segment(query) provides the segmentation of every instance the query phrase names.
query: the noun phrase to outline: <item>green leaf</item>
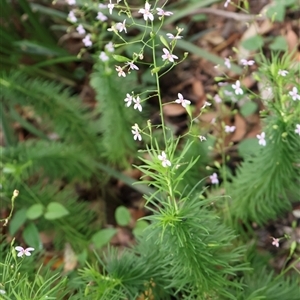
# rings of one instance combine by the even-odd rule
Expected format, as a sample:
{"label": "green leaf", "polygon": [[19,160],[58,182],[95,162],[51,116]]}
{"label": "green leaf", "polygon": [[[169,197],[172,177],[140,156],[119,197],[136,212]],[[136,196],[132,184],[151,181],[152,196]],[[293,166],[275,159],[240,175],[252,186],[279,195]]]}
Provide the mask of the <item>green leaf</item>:
{"label": "green leaf", "polygon": [[133,60],[131,59],[130,59],[124,56],[118,55],[112,55],[115,60],[119,62],[127,62]]}
{"label": "green leaf", "polygon": [[240,109],[240,113],[244,116],[246,117],[252,114],[256,111],[258,106],[256,106],[258,105],[254,102],[249,101],[245,103]]}
{"label": "green leaf", "polygon": [[26,209],[24,208],[17,211],[14,214],[10,222],[9,223],[9,232],[12,237],[25,222],[27,218],[26,215]]}
{"label": "green leaf", "polygon": [[248,138],[239,143],[238,147],[238,151],[240,156],[245,157],[254,153],[258,151],[260,147],[256,138]]}
{"label": "green leaf", "polygon": [[277,3],[276,5],[272,5],[267,11],[266,13],[267,17],[269,17],[272,21],[276,21],[280,22],[284,21],[286,11],[285,6],[285,5],[281,3]]}
{"label": "green leaf", "polygon": [[288,47],[286,39],[282,36],[277,36],[279,37],[274,38],[273,42],[269,45],[269,48],[274,51],[286,51]]}
{"label": "green leaf", "polygon": [[47,207],[46,212],[44,215],[44,217],[48,220],[52,220],[60,218],[69,214],[69,211],[61,204],[57,202],[50,202]]}
{"label": "green leaf", "polygon": [[105,245],[108,244],[111,239],[117,232],[118,231],[114,228],[106,228],[108,229],[103,229],[99,231],[92,236],[92,241],[94,244],[96,248],[101,248]]}
{"label": "green leaf", "polygon": [[26,213],[27,218],[31,220],[37,219],[38,218],[42,215],[44,210],[44,206],[41,204],[35,204],[31,206],[30,206]]}
{"label": "green leaf", "polygon": [[165,38],[161,35],[159,36],[160,38],[160,40],[165,47],[169,49],[169,46]]}
{"label": "green leaf", "polygon": [[30,247],[32,247],[36,249],[40,249],[41,247],[41,243],[39,233],[37,228],[35,224],[33,223],[29,223],[25,228],[22,235],[26,244]]}
{"label": "green leaf", "polygon": [[138,220],[134,229],[133,228],[133,233],[135,237],[142,235],[144,230],[148,227],[149,223],[144,220]]}
{"label": "green leaf", "polygon": [[255,35],[257,36],[254,36],[245,40],[241,43],[244,48],[250,51],[253,51],[258,50],[262,47],[264,43],[263,38],[259,35]]}
{"label": "green leaf", "polygon": [[115,218],[117,223],[121,226],[125,226],[129,224],[131,217],[130,213],[127,208],[123,206],[120,206],[116,209],[115,214]]}

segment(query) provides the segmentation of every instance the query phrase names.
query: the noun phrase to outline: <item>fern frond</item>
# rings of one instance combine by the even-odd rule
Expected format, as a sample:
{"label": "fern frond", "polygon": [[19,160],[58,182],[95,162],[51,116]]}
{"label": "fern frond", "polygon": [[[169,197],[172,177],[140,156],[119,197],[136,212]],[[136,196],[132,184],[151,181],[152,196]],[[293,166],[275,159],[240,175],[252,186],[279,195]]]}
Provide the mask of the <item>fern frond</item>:
{"label": "fern frond", "polygon": [[85,109],[82,105],[78,98],[70,95],[70,91],[61,84],[53,81],[49,81],[38,78],[32,79],[20,72],[12,71],[9,73],[2,73],[0,80],[0,85],[3,99],[8,106],[12,106],[18,104],[24,106],[32,106],[37,114],[44,119],[47,124],[51,124],[55,130],[63,140],[78,144],[87,149],[92,153],[96,154],[98,148],[96,144],[96,131],[91,124]]}
{"label": "fern frond", "polygon": [[121,166],[128,166],[127,157],[133,153],[136,148],[136,143],[133,139],[131,128],[135,123],[141,124],[140,112],[138,112],[131,107],[126,107],[124,101],[126,93],[130,93],[135,89],[134,84],[129,78],[119,78],[114,75],[116,74],[107,74],[102,66],[98,66],[91,75],[91,84],[96,93],[96,98],[99,104],[98,110],[101,114],[100,121],[100,130],[102,134],[101,139],[103,144],[104,150],[101,155],[108,159],[111,163]]}

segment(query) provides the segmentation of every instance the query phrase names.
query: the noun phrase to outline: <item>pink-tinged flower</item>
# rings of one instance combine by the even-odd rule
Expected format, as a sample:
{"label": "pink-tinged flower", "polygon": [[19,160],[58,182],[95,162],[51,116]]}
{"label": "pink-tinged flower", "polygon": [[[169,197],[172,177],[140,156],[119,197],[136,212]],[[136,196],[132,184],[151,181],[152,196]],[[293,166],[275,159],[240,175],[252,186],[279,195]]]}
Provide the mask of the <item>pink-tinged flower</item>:
{"label": "pink-tinged flower", "polygon": [[175,100],[176,103],[181,104],[185,109],[186,107],[186,106],[191,104],[191,101],[186,99],[184,99],[183,95],[180,93],[178,93],[178,99]]}
{"label": "pink-tinged flower", "polygon": [[264,146],[266,146],[265,133],[266,132],[262,132],[259,136],[259,134],[255,137],[257,137],[259,141],[259,145]]}
{"label": "pink-tinged flower", "polygon": [[125,33],[127,33],[127,30],[125,25],[126,19],[122,22],[124,23],[119,22],[115,24],[115,28],[120,32],[122,32],[124,30]]}
{"label": "pink-tinged flower", "polygon": [[76,0],[66,0],[67,4],[70,5],[76,5]]}
{"label": "pink-tinged flower", "polygon": [[215,99],[213,100],[217,103],[221,103],[222,101],[221,96],[220,98],[219,94],[216,94],[213,99]]}
{"label": "pink-tinged flower", "polygon": [[234,94],[230,91],[224,90],[224,94],[227,96],[231,96]]}
{"label": "pink-tinged flower", "polygon": [[109,42],[109,43],[105,45],[105,50],[107,50],[107,51],[112,53],[113,51],[114,53],[114,46],[112,42]]}
{"label": "pink-tinged flower", "polygon": [[127,93],[126,96],[127,97],[123,100],[126,102],[126,106],[129,107],[131,104],[133,100],[133,96]]}
{"label": "pink-tinged flower", "polygon": [[134,109],[138,109],[141,113],[142,110],[142,107],[140,103],[140,99],[138,95],[136,98],[133,98],[133,102],[136,103],[134,105]]}
{"label": "pink-tinged flower", "polygon": [[104,9],[108,8],[108,6],[104,4],[101,3],[98,5],[99,9]]}
{"label": "pink-tinged flower", "polygon": [[245,59],[241,59],[240,61],[243,66],[251,66],[255,64],[255,61],[253,60],[249,60],[249,61]]}
{"label": "pink-tinged flower", "polygon": [[77,32],[81,35],[85,34],[86,32],[83,26],[83,24],[82,26],[81,24],[76,27]]}
{"label": "pink-tinged flower", "polygon": [[161,155],[158,155],[158,159],[162,161],[162,166],[165,167],[171,166],[171,163],[167,158],[166,154],[163,150]]}
{"label": "pink-tinged flower", "polygon": [[231,68],[231,62],[229,58],[225,58],[225,63],[224,61],[225,66],[229,69]]}
{"label": "pink-tinged flower", "polygon": [[103,51],[102,51],[99,56],[99,59],[103,61],[104,62],[109,60],[109,58],[105,52]]}
{"label": "pink-tinged flower", "polygon": [[171,62],[174,62],[174,59],[178,59],[178,57],[169,52],[169,50],[165,48],[163,48],[164,55],[163,53],[162,57],[163,61],[168,60]]}
{"label": "pink-tinged flower", "polygon": [[169,33],[167,33],[166,36],[170,39],[174,40],[178,40],[182,38],[183,37],[178,35],[174,36],[173,34]]}
{"label": "pink-tinged flower", "polygon": [[206,141],[206,137],[200,135],[199,138],[201,142],[204,141]]}
{"label": "pink-tinged flower", "polygon": [[240,94],[241,96],[243,93],[243,91],[240,86],[240,81],[238,80],[237,79],[236,84],[233,84],[232,87],[235,91],[235,94],[238,95]]}
{"label": "pink-tinged flower", "polygon": [[125,64],[129,67],[129,71],[130,69],[133,70],[139,70],[139,68],[135,65],[133,61],[132,62],[128,62]]}
{"label": "pink-tinged flower", "polygon": [[210,177],[209,175],[212,184],[219,184],[218,175],[215,173],[213,173]]}
{"label": "pink-tinged flower", "polygon": [[1,289],[0,290],[0,294],[2,295],[6,294],[6,291]]}
{"label": "pink-tinged flower", "polygon": [[288,71],[279,69],[278,74],[279,75],[285,77],[286,77],[289,72]]}
{"label": "pink-tinged flower", "polygon": [[225,132],[228,133],[233,133],[235,131],[236,127],[234,126],[225,125]]}
{"label": "pink-tinged flower", "polygon": [[139,10],[138,12],[144,15],[143,16],[143,17],[146,22],[148,19],[152,21],[154,20],[153,14],[150,11],[151,6],[147,1],[145,4],[145,8]]}
{"label": "pink-tinged flower", "polygon": [[121,77],[126,77],[126,75],[122,68],[123,67],[117,66],[115,67],[117,68],[115,68],[118,73],[118,76],[120,77],[123,76]]}
{"label": "pink-tinged flower", "polygon": [[85,47],[91,47],[92,45],[92,43],[91,38],[89,33],[88,35],[86,35],[84,39],[81,41],[84,43]]}
{"label": "pink-tinged flower", "polygon": [[204,105],[202,106],[202,110],[203,109],[212,105],[210,102],[205,101]]}
{"label": "pink-tinged flower", "polygon": [[133,137],[134,139],[135,140],[139,139],[137,140],[141,141],[142,139],[142,137],[139,131],[140,131],[139,127],[136,123],[133,127],[132,125],[132,134],[135,136]]}
{"label": "pink-tinged flower", "polygon": [[300,137],[300,124],[296,124],[296,126],[295,133],[299,134]]}
{"label": "pink-tinged flower", "polygon": [[164,10],[160,8],[156,8],[157,12],[157,15],[164,16],[169,16],[173,15],[173,12],[168,11],[164,11]]}
{"label": "pink-tinged flower", "polygon": [[226,0],[226,1],[224,4],[225,9],[229,4],[231,1],[232,0]]}
{"label": "pink-tinged flower", "polygon": [[77,22],[77,19],[75,15],[74,11],[70,11],[68,15],[68,17],[69,21],[73,23]]}
{"label": "pink-tinged flower", "polygon": [[273,238],[272,236],[273,242],[272,240],[272,245],[277,246],[275,247],[279,247],[279,239],[277,238]]}
{"label": "pink-tinged flower", "polygon": [[15,251],[16,249],[19,253],[16,255],[19,257],[23,257],[23,255],[30,256],[31,256],[31,252],[29,251],[34,251],[35,249],[31,247],[24,249],[24,248],[20,246],[16,246],[18,247],[15,247]]}
{"label": "pink-tinged flower", "polygon": [[107,6],[109,10],[109,13],[112,14],[112,11],[114,7],[114,4],[111,3],[111,0],[108,1],[110,2]]}
{"label": "pink-tinged flower", "polygon": [[289,92],[289,94],[292,98],[294,101],[299,100],[300,100],[300,95],[298,93],[297,87],[293,87],[292,91]]}
{"label": "pink-tinged flower", "polygon": [[102,12],[98,12],[96,19],[101,21],[104,22],[108,19]]}

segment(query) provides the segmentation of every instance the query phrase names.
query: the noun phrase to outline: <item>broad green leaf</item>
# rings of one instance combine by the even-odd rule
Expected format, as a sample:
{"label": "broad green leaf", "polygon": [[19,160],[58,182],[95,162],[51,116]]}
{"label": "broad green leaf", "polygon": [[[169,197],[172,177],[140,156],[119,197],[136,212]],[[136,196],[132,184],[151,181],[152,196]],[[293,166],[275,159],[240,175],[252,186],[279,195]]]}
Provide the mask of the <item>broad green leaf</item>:
{"label": "broad green leaf", "polygon": [[39,233],[37,228],[35,224],[33,223],[29,223],[25,228],[22,235],[26,244],[29,246],[27,247],[32,247],[36,249],[40,249],[41,247],[41,243]]}
{"label": "broad green leaf", "polygon": [[258,106],[256,106],[258,105],[254,102],[249,101],[245,103],[240,109],[241,114],[246,117],[247,116],[251,115],[252,114],[256,111]]}
{"label": "broad green leaf", "polygon": [[28,219],[33,220],[38,218],[42,215],[44,210],[44,206],[41,204],[35,204],[31,206],[27,209],[26,215]]}
{"label": "broad green leaf", "polygon": [[276,5],[272,5],[267,11],[266,13],[267,17],[269,17],[272,21],[276,21],[280,22],[284,21],[285,15],[286,10],[284,4],[280,3],[282,4],[277,3]]}
{"label": "broad green leaf", "polygon": [[250,51],[253,51],[258,50],[263,46],[264,42],[263,38],[259,35],[255,35],[257,36],[254,36],[245,40],[241,43],[244,48]]}
{"label": "broad green leaf", "polygon": [[26,209],[24,208],[15,212],[10,222],[9,223],[9,232],[12,237],[25,222],[27,218],[26,215]]}
{"label": "broad green leaf", "polygon": [[260,147],[256,138],[248,138],[239,143],[238,148],[239,155],[244,158],[245,157],[254,153],[258,151]]}
{"label": "broad green leaf", "polygon": [[115,214],[115,218],[117,223],[121,226],[125,226],[129,224],[131,217],[130,213],[127,208],[123,206],[120,206],[116,209]]}
{"label": "broad green leaf", "polygon": [[134,229],[133,228],[133,233],[135,237],[140,236],[142,235],[144,230],[148,227],[149,223],[144,220],[138,220],[136,223],[136,225]]}
{"label": "broad green leaf", "polygon": [[118,231],[114,228],[107,228],[99,231],[92,236],[92,242],[93,242],[95,247],[99,249],[100,247],[101,249],[104,245],[108,244],[111,239],[117,232]]}
{"label": "broad green leaf", "polygon": [[286,39],[282,36],[277,36],[279,37],[274,38],[273,42],[269,45],[269,48],[274,51],[286,51],[288,47]]}
{"label": "broad green leaf", "polygon": [[49,203],[46,209],[46,214],[45,212],[44,217],[48,220],[52,220],[60,218],[69,214],[69,211],[61,204],[57,202],[52,202],[50,203]]}

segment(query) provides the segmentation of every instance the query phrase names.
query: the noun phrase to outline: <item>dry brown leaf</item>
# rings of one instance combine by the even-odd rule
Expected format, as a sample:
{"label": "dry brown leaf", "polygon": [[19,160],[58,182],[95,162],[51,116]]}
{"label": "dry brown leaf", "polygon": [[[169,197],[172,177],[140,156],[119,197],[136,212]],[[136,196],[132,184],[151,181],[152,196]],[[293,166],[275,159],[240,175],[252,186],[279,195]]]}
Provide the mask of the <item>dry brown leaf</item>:
{"label": "dry brown leaf", "polygon": [[184,114],[186,114],[186,109],[179,104],[171,103],[163,106],[163,112],[165,116],[172,117],[178,116]]}
{"label": "dry brown leaf", "polygon": [[232,137],[231,136],[231,141],[236,142],[241,141],[246,134],[247,130],[247,125],[245,120],[240,114],[236,114],[235,116],[235,120],[234,124],[236,128]]}
{"label": "dry brown leaf", "polygon": [[65,273],[73,270],[76,268],[78,260],[77,261],[77,257],[70,244],[68,243],[65,244],[64,255],[64,271]]}

